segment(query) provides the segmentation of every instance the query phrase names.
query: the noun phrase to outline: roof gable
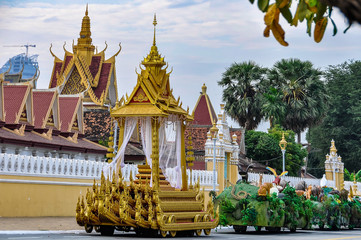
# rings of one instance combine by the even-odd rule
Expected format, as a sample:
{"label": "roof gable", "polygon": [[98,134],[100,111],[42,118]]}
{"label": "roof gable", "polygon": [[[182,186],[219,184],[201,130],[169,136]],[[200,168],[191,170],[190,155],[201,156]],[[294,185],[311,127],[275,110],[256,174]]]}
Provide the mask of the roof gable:
{"label": "roof gable", "polygon": [[50,114],[55,100],[56,92],[57,91],[39,91],[33,90],[33,95],[34,115],[35,119],[34,126],[37,128],[45,128],[48,121],[48,118],[51,117]]}
{"label": "roof gable", "polygon": [[19,122],[21,113],[22,113],[29,95],[30,89],[30,85],[26,84],[16,85],[9,84],[4,86],[4,103],[5,119],[7,123],[17,123]]}
{"label": "roof gable", "polygon": [[79,96],[66,96],[62,95],[60,96],[59,97],[59,105],[60,119],[61,125],[60,130],[63,132],[70,132],[76,118],[78,110],[80,104],[80,100],[81,100]]}

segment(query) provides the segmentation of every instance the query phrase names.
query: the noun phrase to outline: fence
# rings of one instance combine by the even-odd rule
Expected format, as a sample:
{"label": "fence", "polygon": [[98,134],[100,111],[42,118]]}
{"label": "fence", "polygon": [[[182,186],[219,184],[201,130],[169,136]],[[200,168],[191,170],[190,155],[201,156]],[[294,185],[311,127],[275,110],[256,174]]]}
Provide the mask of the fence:
{"label": "fence", "polygon": [[[353,187],[354,185],[355,184],[351,181],[344,181],[344,189],[348,190],[348,191],[350,190],[350,186]],[[361,189],[361,184],[360,182],[356,182],[357,188],[359,192]]]}
{"label": "fence", "polygon": [[[0,155],[0,174],[29,176],[73,178],[86,179],[99,179],[101,175],[102,169],[109,163],[92,161],[63,158],[39,157],[10,154],[5,153]],[[188,184],[192,178],[192,184],[196,183],[199,179],[201,186],[212,186],[213,182],[213,171],[192,170],[192,176],[190,175],[190,170],[187,170],[188,178]],[[125,181],[129,181],[130,174],[132,171],[133,180],[138,172],[138,165],[126,164],[122,169],[122,174]],[[170,182],[175,181],[176,175],[174,169],[167,169]],[[216,183],[217,181],[217,174],[216,176]]]}
{"label": "fence", "polygon": [[[313,179],[296,177],[288,176],[282,176],[281,179],[283,179],[288,182],[289,182],[290,185],[294,187],[297,183],[301,181],[305,181],[307,185],[312,185],[319,186],[320,184],[320,179]],[[248,182],[252,182],[257,183],[259,182],[260,174],[256,173],[248,173]],[[263,176],[262,183],[268,182],[272,182],[275,180],[275,176],[274,175],[266,174],[262,174]],[[333,187],[334,185],[334,181],[328,181],[328,186]]]}

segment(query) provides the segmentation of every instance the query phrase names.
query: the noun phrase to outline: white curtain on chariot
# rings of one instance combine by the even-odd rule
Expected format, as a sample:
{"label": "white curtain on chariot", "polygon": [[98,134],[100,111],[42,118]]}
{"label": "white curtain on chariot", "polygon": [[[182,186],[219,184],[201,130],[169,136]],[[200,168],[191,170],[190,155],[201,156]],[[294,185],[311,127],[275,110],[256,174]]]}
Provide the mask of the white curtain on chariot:
{"label": "white curtain on chariot", "polygon": [[160,123],[159,136],[159,165],[167,181],[169,181],[171,185],[176,188],[181,188],[182,183],[181,164],[181,122],[178,116],[172,115],[167,118],[163,118]]}
{"label": "white curtain on chariot", "polygon": [[113,170],[117,171],[120,167],[124,167],[124,157],[125,149],[130,139],[137,124],[138,118],[134,117],[129,117],[125,119],[123,141],[121,146],[118,150],[117,155],[116,155],[111,163],[104,166],[103,170],[105,177],[109,177],[111,180]]}

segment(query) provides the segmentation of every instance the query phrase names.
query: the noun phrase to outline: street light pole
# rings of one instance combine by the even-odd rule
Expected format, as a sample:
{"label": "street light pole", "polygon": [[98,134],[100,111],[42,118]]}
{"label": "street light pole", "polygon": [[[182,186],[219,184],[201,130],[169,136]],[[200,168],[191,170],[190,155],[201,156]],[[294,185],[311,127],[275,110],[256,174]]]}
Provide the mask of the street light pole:
{"label": "street light pole", "polygon": [[285,154],[286,150],[287,142],[285,139],[284,132],[282,134],[282,138],[280,142],[279,141],[279,145],[281,149],[283,157],[283,172],[287,171],[285,169]]}
{"label": "street light pole", "polygon": [[280,150],[282,151],[283,159],[283,171],[282,172],[286,171],[285,170],[285,154],[286,150],[284,149]]}
{"label": "street light pole", "polygon": [[211,135],[214,142],[213,151],[213,190],[215,193],[216,187],[216,144],[218,128],[217,129],[215,122],[210,130]]}

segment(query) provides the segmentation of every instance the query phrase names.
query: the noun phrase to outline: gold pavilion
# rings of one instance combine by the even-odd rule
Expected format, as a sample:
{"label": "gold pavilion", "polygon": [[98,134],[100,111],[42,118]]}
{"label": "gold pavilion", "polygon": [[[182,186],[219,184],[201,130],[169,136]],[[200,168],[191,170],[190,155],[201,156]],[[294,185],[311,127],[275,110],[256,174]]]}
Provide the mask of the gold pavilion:
{"label": "gold pavilion", "polygon": [[[130,96],[115,105],[111,110],[111,117],[118,121],[119,131],[119,139],[118,152],[109,168],[104,170],[99,187],[94,181],[93,189],[87,192],[85,198],[79,199],[76,209],[76,219],[79,225],[84,226],[87,232],[91,232],[93,227],[103,235],[113,235],[114,229],[127,231],[133,230],[140,235],[159,234],[163,237],[169,235],[173,237],[179,232],[200,236],[203,231],[207,236],[218,224],[219,218],[217,210],[215,213],[212,200],[205,204],[204,190],[201,192],[199,183],[188,186],[187,181],[185,143],[184,134],[187,124],[193,120],[188,110],[183,110],[180,98],[175,99],[170,86],[169,77],[171,72],[167,72],[168,65],[158,51],[155,35],[156,18],[154,15],[154,33],[153,44],[149,54],[143,60],[140,74],[138,73],[137,83]],[[138,125],[141,129],[142,138],[147,139],[143,141],[143,149],[147,159],[145,165],[138,165],[138,172],[135,179],[131,176],[129,183],[125,182],[122,176],[122,168],[124,160],[124,149],[129,140],[131,133]],[[175,137],[170,141],[165,133],[167,127],[176,131]]]}

